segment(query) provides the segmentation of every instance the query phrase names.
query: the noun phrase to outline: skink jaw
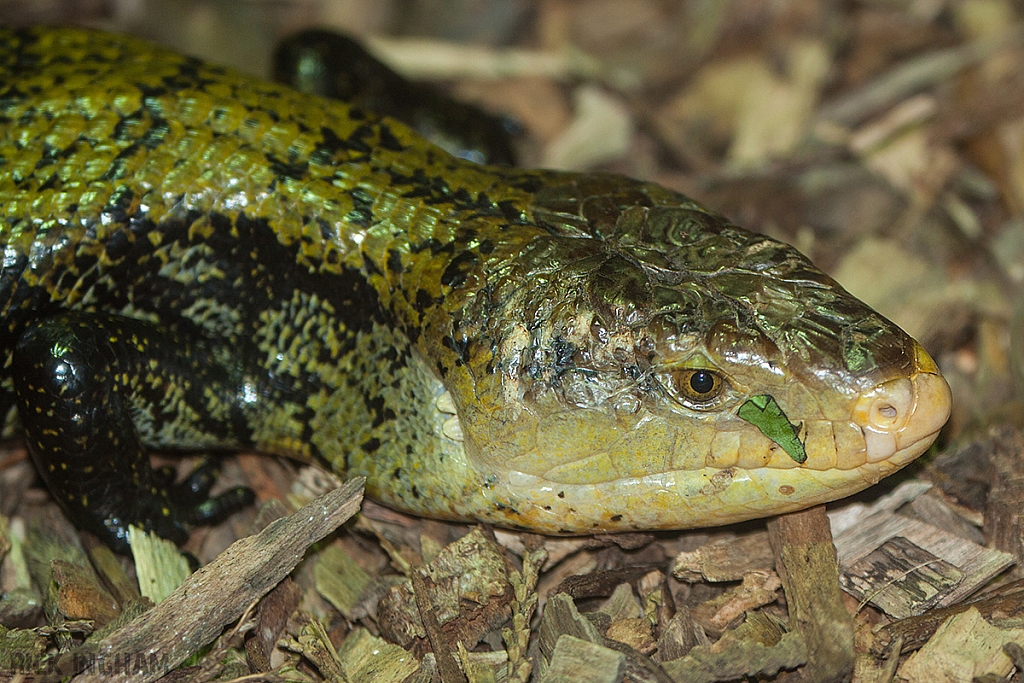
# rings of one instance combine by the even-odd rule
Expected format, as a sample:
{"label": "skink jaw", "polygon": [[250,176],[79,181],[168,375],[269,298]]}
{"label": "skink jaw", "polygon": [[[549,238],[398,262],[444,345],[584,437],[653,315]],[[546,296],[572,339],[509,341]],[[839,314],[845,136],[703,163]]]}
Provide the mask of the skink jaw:
{"label": "skink jaw", "polygon": [[948,384],[940,374],[934,362],[920,346],[915,343],[915,373],[911,376],[887,381],[863,393],[854,406],[852,415],[854,423],[860,427],[864,435],[867,462],[876,463],[888,460],[900,467],[924,452],[935,439],[939,431],[949,418],[952,400]]}

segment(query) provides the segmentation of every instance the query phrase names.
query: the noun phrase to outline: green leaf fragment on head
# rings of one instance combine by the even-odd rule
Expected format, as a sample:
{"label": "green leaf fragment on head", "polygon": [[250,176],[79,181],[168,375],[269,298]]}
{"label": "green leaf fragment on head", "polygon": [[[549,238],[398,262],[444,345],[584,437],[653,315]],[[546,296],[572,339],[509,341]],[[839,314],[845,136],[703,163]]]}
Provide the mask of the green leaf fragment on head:
{"label": "green leaf fragment on head", "polygon": [[806,462],[807,455],[803,444],[798,437],[798,428],[790,422],[773,396],[765,394],[751,397],[739,408],[737,415],[755,426],[770,439],[781,447],[798,463]]}

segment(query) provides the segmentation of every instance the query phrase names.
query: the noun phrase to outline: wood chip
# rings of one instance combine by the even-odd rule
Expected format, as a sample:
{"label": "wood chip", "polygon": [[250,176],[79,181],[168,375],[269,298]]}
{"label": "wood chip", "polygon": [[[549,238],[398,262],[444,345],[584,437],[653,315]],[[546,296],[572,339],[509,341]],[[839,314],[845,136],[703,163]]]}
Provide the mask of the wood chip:
{"label": "wood chip", "polygon": [[985,512],[985,535],[993,547],[1010,553],[1019,564],[1024,561],[1024,474],[1024,436],[1019,429],[1006,426],[995,431],[992,438],[994,447],[989,457],[990,469],[990,489]]}
{"label": "wood chip", "polygon": [[[904,512],[910,514],[917,519],[946,530],[960,537],[977,544],[985,545],[985,538],[980,527],[961,514],[967,512],[964,508],[951,505],[937,489],[926,494],[918,497],[908,504],[907,508]],[[971,518],[977,518],[977,514],[973,514]]]}
{"label": "wood chip", "polygon": [[289,618],[299,605],[303,591],[291,578],[286,577],[260,602],[255,615],[253,630],[246,636],[245,643],[246,658],[252,671],[257,672],[269,671],[280,663],[272,660],[273,652]]}
{"label": "wood chip", "polygon": [[658,640],[657,647],[656,661],[663,662],[681,658],[687,655],[693,647],[710,642],[701,627],[693,622],[689,607],[683,605],[671,619]]}
{"label": "wood chip", "polygon": [[623,676],[626,657],[621,653],[597,644],[568,635],[563,635],[558,639],[552,654],[550,663],[540,680],[544,683],[576,683],[583,681],[598,683],[618,683],[623,680]]}
{"label": "wood chip", "polygon": [[920,613],[934,605],[963,580],[964,574],[954,566],[927,552],[902,537],[897,536],[889,539],[873,551],[845,569],[841,579],[844,588],[860,600],[871,603],[893,616]]}
{"label": "wood chip", "polygon": [[775,557],[766,531],[762,530],[746,534],[722,538],[692,551],[683,551],[676,557],[672,571],[674,576],[681,581],[694,582],[703,580],[714,582],[739,581],[747,574],[753,571],[771,569],[774,565]]}
{"label": "wood chip", "polygon": [[179,548],[173,543],[156,535],[134,527],[129,527],[129,537],[141,594],[156,604],[161,602],[183,583],[192,574],[189,564]]}
{"label": "wood chip", "polygon": [[643,614],[641,606],[630,584],[620,584],[616,588],[611,597],[602,604],[598,611],[608,614],[612,621],[623,619],[638,618]]}
{"label": "wood chip", "polygon": [[541,653],[547,660],[551,658],[558,640],[562,635],[568,635],[600,645],[604,639],[591,622],[581,615],[571,597],[565,594],[558,594],[551,597],[547,602],[544,608],[538,633],[538,646]]}
{"label": "wood chip", "polygon": [[852,670],[854,659],[853,622],[842,601],[835,550],[824,506],[817,506],[810,509],[773,518],[768,523],[771,540],[777,555],[776,566],[785,591],[790,618],[790,627],[802,635],[807,646],[808,663],[793,677],[798,680],[817,683],[844,680]]}
{"label": "wood chip", "polygon": [[775,602],[778,598],[777,591],[782,585],[778,575],[773,571],[755,571],[744,576],[742,584],[727,591],[722,595],[702,603],[693,609],[693,620],[704,628],[705,632],[712,636],[718,636],[746,612]]}
{"label": "wood chip", "polygon": [[413,570],[413,576],[419,575],[422,582],[421,588],[427,595],[418,594],[413,580],[406,580],[390,588],[381,600],[378,609],[378,621],[383,635],[404,647],[425,648],[425,640],[429,634],[422,620],[424,612],[428,612],[445,634],[446,641],[453,645],[460,641],[468,648],[474,646],[485,634],[498,627],[510,617],[509,604],[514,596],[507,575],[508,566],[499,546],[477,528],[443,549],[431,564]]}
{"label": "wood chip", "polygon": [[[271,589],[294,568],[310,545],[330,533],[357,511],[362,498],[364,479],[356,478],[289,516],[276,521],[259,534],[240,539],[208,565],[200,569],[158,606],[96,644],[95,656],[87,663],[93,667],[73,679],[75,683],[148,683],[162,676],[216,637],[226,624],[238,619],[248,606]],[[131,666],[141,657],[148,665],[140,671]]]}
{"label": "wood chip", "polygon": [[338,545],[333,544],[325,549],[317,556],[314,574],[317,590],[346,618],[353,621],[366,616],[366,609],[355,609],[363,603],[364,597],[372,583],[372,577]]}
{"label": "wood chip", "polygon": [[973,680],[990,674],[1000,680],[1009,675],[1014,666],[1012,661],[1003,651],[1004,645],[1011,642],[1024,643],[1024,629],[1001,629],[988,623],[977,609],[971,608],[964,612],[949,618],[936,632],[929,642],[911,656],[898,670],[898,676],[911,681],[927,681],[931,683],[956,683]]}
{"label": "wood chip", "polygon": [[100,626],[110,622],[120,614],[120,608],[118,603],[102,584],[90,565],[84,566],[60,559],[53,559],[52,564],[52,579],[57,588],[57,606],[65,617],[71,619],[87,619],[95,621]]}
{"label": "wood chip", "polygon": [[[952,605],[970,595],[1014,562],[1013,557],[1007,553],[982,547],[934,526],[890,512],[879,512],[862,520],[860,524],[849,528],[835,537],[844,588],[853,594],[868,600],[894,617],[901,618],[918,614],[930,607]],[[883,556],[894,562],[897,556],[908,558],[879,573],[865,573],[866,564],[857,564],[896,537],[904,539],[891,545],[872,558],[879,561]],[[948,567],[953,568],[963,576],[955,579]],[[925,586],[930,586],[923,594],[918,591]]]}
{"label": "wood chip", "polygon": [[976,609],[987,620],[996,625],[1011,625],[1016,620],[1024,619],[1024,578],[993,590],[985,595],[966,603],[950,607],[930,610],[921,615],[900,620],[881,626],[875,633],[875,652],[880,652],[882,648],[888,647],[896,640],[901,641],[903,651],[908,652],[920,648],[948,618],[969,609]]}
{"label": "wood chip", "polygon": [[[796,632],[786,633],[777,621],[764,615],[751,613],[747,617],[747,621],[735,629],[726,632],[719,641],[711,645],[694,647],[686,657],[661,663],[662,667],[672,679],[680,683],[714,683],[758,676],[772,676],[782,669],[796,669],[807,662],[807,647],[801,634]],[[829,679],[820,678],[821,683]]]}

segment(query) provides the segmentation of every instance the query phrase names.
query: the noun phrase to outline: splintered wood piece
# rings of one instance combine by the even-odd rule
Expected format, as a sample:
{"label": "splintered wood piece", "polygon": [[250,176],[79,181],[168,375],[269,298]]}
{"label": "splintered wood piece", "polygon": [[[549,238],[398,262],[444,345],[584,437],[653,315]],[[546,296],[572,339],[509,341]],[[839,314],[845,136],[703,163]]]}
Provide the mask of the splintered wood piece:
{"label": "splintered wood piece", "polygon": [[579,681],[591,681],[595,683],[618,683],[623,680],[626,658],[624,654],[600,645],[568,635],[562,635],[557,641],[551,657],[550,664],[541,678],[542,683],[575,683]]}
{"label": "splintered wood piece", "polygon": [[940,625],[950,617],[972,608],[976,609],[988,620],[997,625],[1004,621],[1010,622],[1024,617],[1024,579],[1020,579],[969,602],[945,608],[932,609],[921,615],[902,619],[882,626],[875,633],[875,643],[873,648],[877,653],[897,639],[903,639],[902,651],[909,652],[919,648],[928,640]]}
{"label": "splintered wood piece", "polygon": [[415,603],[419,610],[419,617],[431,645],[431,650],[435,656],[440,674],[443,683],[468,683],[468,679],[458,665],[455,658],[456,648],[454,643],[462,644],[462,640],[451,642],[442,629],[431,601],[431,594],[436,593],[436,586],[429,576],[425,576],[417,571],[412,574],[411,579]]}
{"label": "splintered wood piece", "polygon": [[260,602],[255,615],[255,628],[246,635],[245,644],[246,659],[252,671],[259,672],[269,671],[274,667],[271,657],[277,642],[284,630],[289,618],[298,606],[302,596],[302,588],[287,576]]}
{"label": "splintered wood piece", "polygon": [[335,544],[327,547],[318,555],[314,569],[314,577],[317,591],[344,616],[351,621],[366,617],[365,610],[357,611],[357,607],[364,601],[364,595],[373,584],[373,577],[365,570],[339,546]]}
{"label": "splintered wood piece", "polygon": [[694,550],[681,552],[677,556],[672,570],[675,577],[679,580],[692,583],[702,581],[721,582],[742,580],[746,573],[761,570],[770,570],[774,565],[775,556],[766,531],[759,531],[751,533],[717,540]]}
{"label": "splintered wood piece", "polygon": [[636,618],[643,615],[641,606],[630,584],[623,583],[616,587],[611,596],[600,606],[598,611],[605,613],[613,620]]}
{"label": "splintered wood piece", "polygon": [[657,643],[656,661],[663,662],[681,658],[687,655],[693,647],[703,644],[708,644],[708,640],[700,626],[694,623],[688,606],[682,605],[668,623]]}
{"label": "splintered wood piece", "polygon": [[154,603],[161,602],[183,583],[192,574],[188,561],[177,545],[155,534],[132,526],[129,530],[129,540],[141,594]]}
{"label": "splintered wood piece", "polygon": [[917,613],[930,608],[963,580],[965,574],[954,566],[931,554],[902,537],[895,537],[888,540],[875,550],[845,569],[840,579],[845,590],[863,602],[869,601],[891,616]]}
{"label": "splintered wood piece", "polygon": [[781,586],[780,579],[774,571],[761,570],[748,573],[741,584],[730,589],[722,595],[702,603],[693,609],[693,620],[701,625],[708,634],[714,636],[720,635],[729,625],[735,622],[746,612],[775,602],[778,598],[777,591]]}
{"label": "splintered wood piece", "polygon": [[642,654],[647,655],[654,651],[656,645],[653,635],[651,623],[645,617],[620,619],[612,622],[606,632],[604,637],[623,644]]}
{"label": "splintered wood piece", "polygon": [[928,493],[918,497],[908,504],[908,509],[913,513],[913,517],[937,527],[948,530],[956,535],[978,544],[984,544],[985,538],[979,526],[963,516],[964,508],[957,509],[946,500],[942,496],[938,489],[934,489]]}
{"label": "splintered wood piece", "polygon": [[[514,597],[508,574],[509,567],[499,546],[478,527],[463,537],[443,548],[430,564],[414,569],[411,580],[405,580],[391,587],[381,599],[378,608],[378,624],[384,637],[404,647],[408,647],[421,654],[428,650],[426,641],[430,634],[423,619],[434,619],[445,634],[442,642],[452,645],[461,642],[469,649],[488,633],[506,622],[511,615],[510,604]],[[436,637],[429,637],[432,644]]]}
{"label": "splintered wood piece", "polygon": [[881,651],[877,654],[872,652],[862,652],[859,647],[853,674],[852,680],[861,683],[891,683],[894,679],[902,651],[902,639],[897,639],[891,643],[891,647]]}
{"label": "splintered wood piece", "polygon": [[91,566],[84,566],[61,559],[53,559],[51,565],[52,579],[57,588],[57,605],[63,615],[70,619],[87,619],[95,621],[98,626],[106,625],[120,614],[120,608],[117,602],[101,583]]}
{"label": "splintered wood piece", "polygon": [[1018,562],[1024,560],[1024,488],[1024,478],[1021,474],[1024,469],[1024,436],[1018,428],[1004,427],[995,431],[992,441],[993,449],[989,456],[990,470],[990,488],[986,503],[984,532],[993,547],[1008,552],[1016,558]]}
{"label": "splintered wood piece", "polygon": [[662,669],[677,683],[714,683],[757,677],[771,678],[781,670],[792,670],[806,663],[808,656],[807,647],[800,632],[786,633],[777,620],[762,613],[748,613],[745,622],[738,627],[728,631],[715,644],[696,646],[684,657],[662,663]]}
{"label": "splintered wood piece", "polygon": [[845,680],[851,672],[854,661],[853,620],[844,607],[839,581],[835,550],[824,506],[817,506],[806,510],[773,518],[768,522],[769,534],[777,556],[776,568],[786,595],[790,618],[790,628],[802,634],[807,647],[807,664],[794,674],[793,680],[821,683]]}
{"label": "splintered wood piece", "polygon": [[[920,614],[929,608],[947,606],[963,600],[1013,563],[1013,556],[1004,552],[987,549],[932,525],[884,510],[869,516],[837,535],[836,544],[844,588],[861,599],[865,598],[894,618],[903,618]],[[873,564],[878,571],[868,571]],[[889,543],[895,537],[903,540]],[[955,572],[963,574],[958,580]]]}
{"label": "splintered wood piece", "polygon": [[419,662],[413,655],[402,648],[373,635],[364,628],[356,628],[337,649],[337,655],[346,675],[346,680],[364,683],[388,683],[405,680],[419,669]]}
{"label": "splintered wood piece", "polygon": [[[195,573],[160,604],[96,644],[95,658],[86,663],[95,665],[74,679],[75,683],[148,683],[161,677],[215,638],[227,624],[237,620],[251,604],[280,582],[300,561],[308,547],[334,530],[359,510],[365,480],[356,477],[285,518],[276,521],[259,534],[238,540],[211,563]],[[141,653],[146,653],[145,666],[136,668],[134,664]]]}
{"label": "splintered wood piece", "polygon": [[101,576],[106,585],[110,587],[112,594],[119,604],[140,600],[142,597],[135,582],[127,574],[124,568],[112,550],[89,534],[82,534],[82,542],[92,564]]}
{"label": "splintered wood piece", "polygon": [[964,612],[949,618],[923,647],[909,657],[899,669],[898,673],[901,678],[912,681],[924,681],[947,682],[976,680],[985,676],[993,676],[995,680],[1004,680],[1014,667],[1013,661],[1002,650],[1006,643],[1024,641],[1024,629],[1001,629],[988,623],[977,609],[971,608]]}
{"label": "splintered wood piece", "polygon": [[579,613],[572,599],[569,595],[562,593],[549,598],[544,608],[538,633],[538,645],[543,656],[550,661],[558,640],[563,635],[567,634],[576,638],[599,644],[603,643],[603,638],[591,622]]}

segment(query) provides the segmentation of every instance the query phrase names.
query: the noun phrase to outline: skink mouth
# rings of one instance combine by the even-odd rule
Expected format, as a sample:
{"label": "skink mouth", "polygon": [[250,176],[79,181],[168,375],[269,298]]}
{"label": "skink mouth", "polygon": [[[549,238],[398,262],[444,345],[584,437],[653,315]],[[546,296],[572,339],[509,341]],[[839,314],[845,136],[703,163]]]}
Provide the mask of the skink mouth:
{"label": "skink mouth", "polygon": [[951,409],[951,393],[948,384],[940,374],[936,365],[924,349],[915,342],[915,372],[910,376],[887,381],[863,393],[854,406],[852,417],[864,434],[867,462],[876,463],[887,460],[898,466],[902,466],[917,457],[929,447],[949,417]]}

